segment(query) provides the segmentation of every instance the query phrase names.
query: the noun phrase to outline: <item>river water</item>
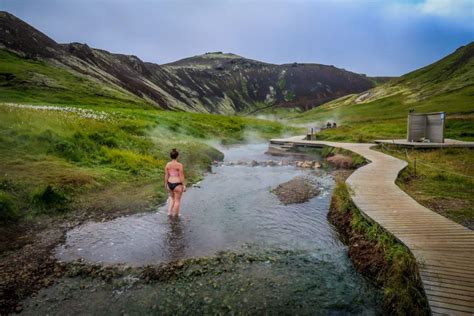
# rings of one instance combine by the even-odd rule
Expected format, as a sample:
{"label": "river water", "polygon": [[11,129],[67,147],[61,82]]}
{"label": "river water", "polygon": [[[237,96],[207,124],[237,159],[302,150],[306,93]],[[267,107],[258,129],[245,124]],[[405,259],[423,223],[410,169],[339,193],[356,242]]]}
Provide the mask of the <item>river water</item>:
{"label": "river water", "polygon": [[[196,268],[209,272],[190,278],[185,277],[152,284],[143,284],[132,278],[111,282],[106,282],[88,278],[63,278],[52,287],[42,290],[38,296],[27,301],[25,312],[32,314],[44,312],[50,313],[137,314],[162,313],[168,314],[215,313],[337,314],[376,314],[380,312],[380,293],[355,271],[347,255],[347,249],[339,240],[337,234],[326,218],[334,183],[332,177],[322,170],[305,170],[290,166],[221,165],[214,168],[197,187],[190,188],[183,196],[182,214],[179,219],[169,219],[164,205],[155,212],[122,217],[108,222],[86,224],[68,231],[65,244],[56,249],[56,257],[64,262],[80,259],[93,263],[108,264],[146,265],[198,257],[208,257],[215,261],[226,263],[209,268],[203,263],[195,263]],[[320,195],[304,203],[283,206],[270,189],[297,176],[309,177],[318,182],[321,190]],[[283,159],[265,155],[266,144],[224,148],[225,161],[260,161]],[[246,260],[228,261],[218,257],[244,253]]]}

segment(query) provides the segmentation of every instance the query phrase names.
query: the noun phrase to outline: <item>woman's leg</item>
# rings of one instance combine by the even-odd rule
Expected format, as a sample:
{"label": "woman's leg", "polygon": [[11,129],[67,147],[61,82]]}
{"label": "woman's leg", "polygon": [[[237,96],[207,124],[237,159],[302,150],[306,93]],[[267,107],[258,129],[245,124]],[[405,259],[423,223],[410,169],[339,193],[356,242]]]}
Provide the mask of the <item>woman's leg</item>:
{"label": "woman's leg", "polygon": [[169,191],[168,206],[168,215],[172,215],[172,211],[174,203],[174,195],[172,191],[170,193]]}
{"label": "woman's leg", "polygon": [[182,185],[178,185],[173,191],[174,200],[173,207],[173,215],[175,216],[179,216],[181,199],[183,190],[183,186]]}

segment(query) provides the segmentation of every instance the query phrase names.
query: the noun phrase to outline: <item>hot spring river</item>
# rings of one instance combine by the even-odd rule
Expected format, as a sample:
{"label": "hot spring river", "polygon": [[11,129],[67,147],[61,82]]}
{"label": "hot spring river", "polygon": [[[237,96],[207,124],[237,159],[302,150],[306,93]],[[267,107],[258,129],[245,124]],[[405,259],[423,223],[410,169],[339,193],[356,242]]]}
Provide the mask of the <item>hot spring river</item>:
{"label": "hot spring river", "polygon": [[[368,315],[380,313],[380,293],[355,271],[348,257],[346,248],[339,240],[337,234],[326,219],[333,185],[331,176],[320,170],[315,171],[298,169],[292,166],[218,166],[196,187],[191,188],[184,194],[181,219],[169,220],[164,206],[156,212],[123,217],[107,222],[85,224],[68,232],[65,244],[56,249],[57,259],[65,261],[80,259],[93,263],[114,264],[120,263],[135,266],[199,257],[213,258],[212,265],[205,261],[193,263],[189,269],[202,273],[154,283],[144,283],[131,276],[109,281],[86,277],[64,278],[25,302],[25,314],[155,314],[233,313],[312,314],[331,315],[360,314]],[[320,183],[321,194],[304,204],[282,205],[270,189],[299,175],[311,176]],[[280,158],[263,155],[268,145],[248,145],[223,150],[227,161],[275,160]],[[245,253],[245,260],[226,260]]]}

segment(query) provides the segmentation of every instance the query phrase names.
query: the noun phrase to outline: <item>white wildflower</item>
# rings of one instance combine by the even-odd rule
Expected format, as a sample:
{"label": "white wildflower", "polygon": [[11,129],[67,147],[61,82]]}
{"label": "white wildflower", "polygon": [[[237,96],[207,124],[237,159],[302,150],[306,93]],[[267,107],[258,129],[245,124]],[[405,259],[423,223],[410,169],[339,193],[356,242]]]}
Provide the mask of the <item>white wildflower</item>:
{"label": "white wildflower", "polygon": [[56,111],[66,113],[73,113],[79,115],[80,117],[102,121],[110,121],[111,119],[109,113],[102,111],[96,111],[79,107],[65,106],[41,105],[20,104],[12,103],[0,103],[1,104],[13,108],[30,109],[34,110],[47,111]]}

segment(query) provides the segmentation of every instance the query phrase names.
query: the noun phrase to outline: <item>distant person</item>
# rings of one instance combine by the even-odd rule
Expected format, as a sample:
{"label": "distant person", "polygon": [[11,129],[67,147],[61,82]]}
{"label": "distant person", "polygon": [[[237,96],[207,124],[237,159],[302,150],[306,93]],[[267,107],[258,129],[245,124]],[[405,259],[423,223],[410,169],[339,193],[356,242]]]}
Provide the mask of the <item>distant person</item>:
{"label": "distant person", "polygon": [[185,181],[184,174],[183,165],[177,161],[179,154],[176,149],[172,149],[170,153],[171,161],[166,164],[165,169],[165,186],[169,194],[168,216],[179,216],[182,193],[186,191]]}
{"label": "distant person", "polygon": [[332,124],[328,121],[326,125],[326,128],[331,128]]}
{"label": "distant person", "polygon": [[332,127],[332,128],[336,128],[337,126],[336,122],[333,122]]}

